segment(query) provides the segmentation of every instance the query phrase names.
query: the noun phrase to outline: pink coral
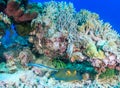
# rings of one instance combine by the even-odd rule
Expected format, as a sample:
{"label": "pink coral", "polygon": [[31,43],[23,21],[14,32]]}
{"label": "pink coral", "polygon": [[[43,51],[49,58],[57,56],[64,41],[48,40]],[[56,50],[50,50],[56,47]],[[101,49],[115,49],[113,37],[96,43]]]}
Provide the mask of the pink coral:
{"label": "pink coral", "polygon": [[116,70],[119,70],[120,72],[120,66],[116,66]]}
{"label": "pink coral", "polygon": [[[45,54],[49,56],[53,56],[51,57],[59,55],[63,55],[63,54],[66,50],[67,46],[67,42],[64,40],[66,39],[65,36],[61,35],[60,36],[51,38],[52,39],[46,39],[45,45],[46,49],[44,49]],[[46,52],[46,50],[47,50],[47,51]],[[53,52],[53,53],[52,54],[52,52]]]}
{"label": "pink coral", "polygon": [[32,69],[35,74],[41,76],[45,75],[44,74],[44,73],[41,69],[37,67],[33,67]]}
{"label": "pink coral", "polygon": [[29,63],[28,59],[28,53],[27,52],[23,52],[23,51],[19,53],[19,57],[17,58],[19,58],[22,65],[26,65],[27,63],[28,61]]}
{"label": "pink coral", "polygon": [[29,49],[25,48],[26,49],[22,49],[24,50],[20,52],[18,57],[20,61],[20,62],[23,66],[27,66],[25,65],[31,61],[33,61],[33,55],[31,51]]}
{"label": "pink coral", "polygon": [[92,59],[91,61],[93,66],[96,67],[101,67],[102,61],[98,59]]}
{"label": "pink coral", "polygon": [[99,71],[104,71],[107,66],[109,68],[112,69],[120,70],[120,66],[116,64],[119,64],[117,62],[116,55],[112,54],[111,55],[102,60],[96,59],[92,59],[90,60],[93,66]]}
{"label": "pink coral", "polygon": [[14,59],[13,53],[11,52],[6,52],[5,51],[4,56],[6,60],[10,60]]}

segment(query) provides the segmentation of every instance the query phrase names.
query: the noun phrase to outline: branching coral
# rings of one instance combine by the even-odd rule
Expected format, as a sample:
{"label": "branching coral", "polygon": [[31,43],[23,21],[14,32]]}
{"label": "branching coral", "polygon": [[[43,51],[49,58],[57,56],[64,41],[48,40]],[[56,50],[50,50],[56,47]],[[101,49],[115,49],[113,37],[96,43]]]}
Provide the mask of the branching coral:
{"label": "branching coral", "polygon": [[77,19],[78,21],[78,25],[80,25],[79,28],[80,31],[85,31],[83,32],[87,33],[91,30],[95,30],[94,31],[98,29],[100,26],[101,21],[99,19],[99,15],[95,13],[92,13],[86,10],[81,10],[80,12],[76,14]]}
{"label": "branching coral", "polygon": [[41,14],[38,15],[37,18],[32,20],[31,25],[36,24],[43,24],[49,27],[53,27],[54,25],[55,15],[56,17],[57,11],[57,3],[53,1],[50,2],[46,3],[48,2],[44,3],[43,7],[44,6]]}
{"label": "branching coral", "polygon": [[[79,23],[78,21],[78,30],[80,31],[80,35],[83,35],[87,37],[84,39],[84,36],[83,38],[79,38],[83,41],[81,41],[80,40],[80,45],[82,44],[86,47],[83,51],[85,50],[84,54],[95,59],[96,58],[100,58],[98,59],[102,58],[103,60],[100,60],[100,62],[104,63],[102,64],[97,62],[94,62],[92,61],[96,67],[98,66],[97,63],[100,65],[100,64],[103,66],[105,65],[102,65],[105,64],[104,60],[107,60],[106,59],[107,57],[109,61],[110,60],[111,54],[116,57],[113,58],[114,62],[112,65],[107,65],[107,67],[112,68],[110,67],[115,68],[117,60],[118,60],[119,56],[119,49],[118,51],[119,44],[118,46],[117,42],[119,39],[119,35],[116,31],[112,29],[112,27],[109,23],[105,23],[101,20],[99,20],[99,16],[97,14],[89,12],[90,11],[85,10],[81,10],[77,15]],[[92,42],[91,40],[92,38]],[[83,40],[85,40],[84,42]],[[91,39],[88,39],[89,38]]]}
{"label": "branching coral", "polygon": [[[46,55],[52,58],[61,55],[65,54],[69,60],[73,62],[76,60],[81,62],[85,60],[90,61],[94,67],[98,69],[98,73],[100,70],[100,72],[104,71],[106,67],[111,68],[118,68],[120,60],[119,61],[120,56],[119,43],[119,35],[116,31],[112,29],[112,27],[109,23],[105,23],[101,20],[99,19],[99,15],[95,13],[91,13],[90,11],[85,10],[81,10],[81,11],[77,13],[71,3],[67,4],[64,2],[59,2],[57,3],[53,1],[43,4],[44,7],[43,10],[38,16],[36,19],[32,20],[31,25],[34,26],[35,26],[35,30],[31,33],[30,41],[33,43],[34,47],[36,47],[38,52]],[[109,60],[108,61],[108,62],[105,61]],[[112,57],[112,61],[111,59]]]}
{"label": "branching coral", "polygon": [[[31,26],[32,25],[35,23],[36,26],[38,23],[39,27],[38,25],[38,30],[42,30],[44,33],[43,39],[44,37],[46,41],[45,45],[46,43],[47,51],[49,48],[50,52],[57,51],[59,52],[57,53],[63,54],[63,51],[64,53],[67,48],[67,52],[70,58],[71,56],[69,52],[70,49],[69,45],[70,46],[69,44],[67,47],[67,41],[72,44],[73,42],[77,42],[77,39],[76,34],[72,33],[74,32],[77,33],[77,20],[75,19],[74,18],[75,11],[72,4],[71,3],[67,4],[66,2],[59,2],[57,3],[52,1],[48,3],[45,3],[44,6],[43,12],[45,13],[39,14],[39,16],[31,22]],[[38,41],[40,41],[42,40],[39,38],[37,38],[41,40]],[[44,25],[45,27],[42,26]],[[42,45],[44,44],[39,44]],[[70,53],[71,52],[73,51],[70,51]],[[47,53],[49,53],[48,51]]]}

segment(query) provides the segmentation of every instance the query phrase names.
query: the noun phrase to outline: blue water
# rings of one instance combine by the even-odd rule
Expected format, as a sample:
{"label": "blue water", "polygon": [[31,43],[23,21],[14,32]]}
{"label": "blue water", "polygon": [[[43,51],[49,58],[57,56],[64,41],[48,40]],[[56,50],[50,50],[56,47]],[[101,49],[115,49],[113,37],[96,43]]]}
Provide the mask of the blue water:
{"label": "blue water", "polygon": [[[53,0],[56,1],[62,1],[71,2],[73,3],[75,8],[76,8],[76,11],[79,11],[81,9],[86,9],[90,11],[98,13],[100,16],[100,20],[101,18],[104,22],[108,22],[112,25],[113,29],[114,29],[120,33],[120,0]],[[35,2],[46,2],[51,0],[30,0],[28,1]]]}

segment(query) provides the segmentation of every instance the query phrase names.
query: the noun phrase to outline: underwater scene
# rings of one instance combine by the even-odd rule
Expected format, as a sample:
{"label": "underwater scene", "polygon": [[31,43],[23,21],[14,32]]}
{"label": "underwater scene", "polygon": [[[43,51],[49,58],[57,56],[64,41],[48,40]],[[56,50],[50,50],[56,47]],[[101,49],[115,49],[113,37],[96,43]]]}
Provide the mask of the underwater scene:
{"label": "underwater scene", "polygon": [[0,88],[120,88],[120,31],[119,29],[120,25],[119,25],[111,20],[116,19],[120,20],[117,14],[114,18],[108,19],[110,15],[108,17],[103,16],[104,12],[100,12],[93,5],[93,11],[89,7],[84,8],[84,3],[82,6],[80,2],[83,0],[74,1],[76,0],[63,0],[65,1],[55,0],[0,0]]}

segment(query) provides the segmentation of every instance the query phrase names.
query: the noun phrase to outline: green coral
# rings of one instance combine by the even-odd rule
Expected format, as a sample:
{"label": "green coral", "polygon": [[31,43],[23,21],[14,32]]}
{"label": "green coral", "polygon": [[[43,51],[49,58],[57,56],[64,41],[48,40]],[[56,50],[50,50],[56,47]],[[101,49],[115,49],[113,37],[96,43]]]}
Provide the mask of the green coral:
{"label": "green coral", "polygon": [[62,60],[58,59],[54,59],[52,62],[52,65],[57,69],[61,69],[66,67],[66,65]]}
{"label": "green coral", "polygon": [[106,71],[100,74],[99,78],[107,78],[105,79],[109,78],[113,78],[117,73],[118,72],[114,69],[107,68]]}

